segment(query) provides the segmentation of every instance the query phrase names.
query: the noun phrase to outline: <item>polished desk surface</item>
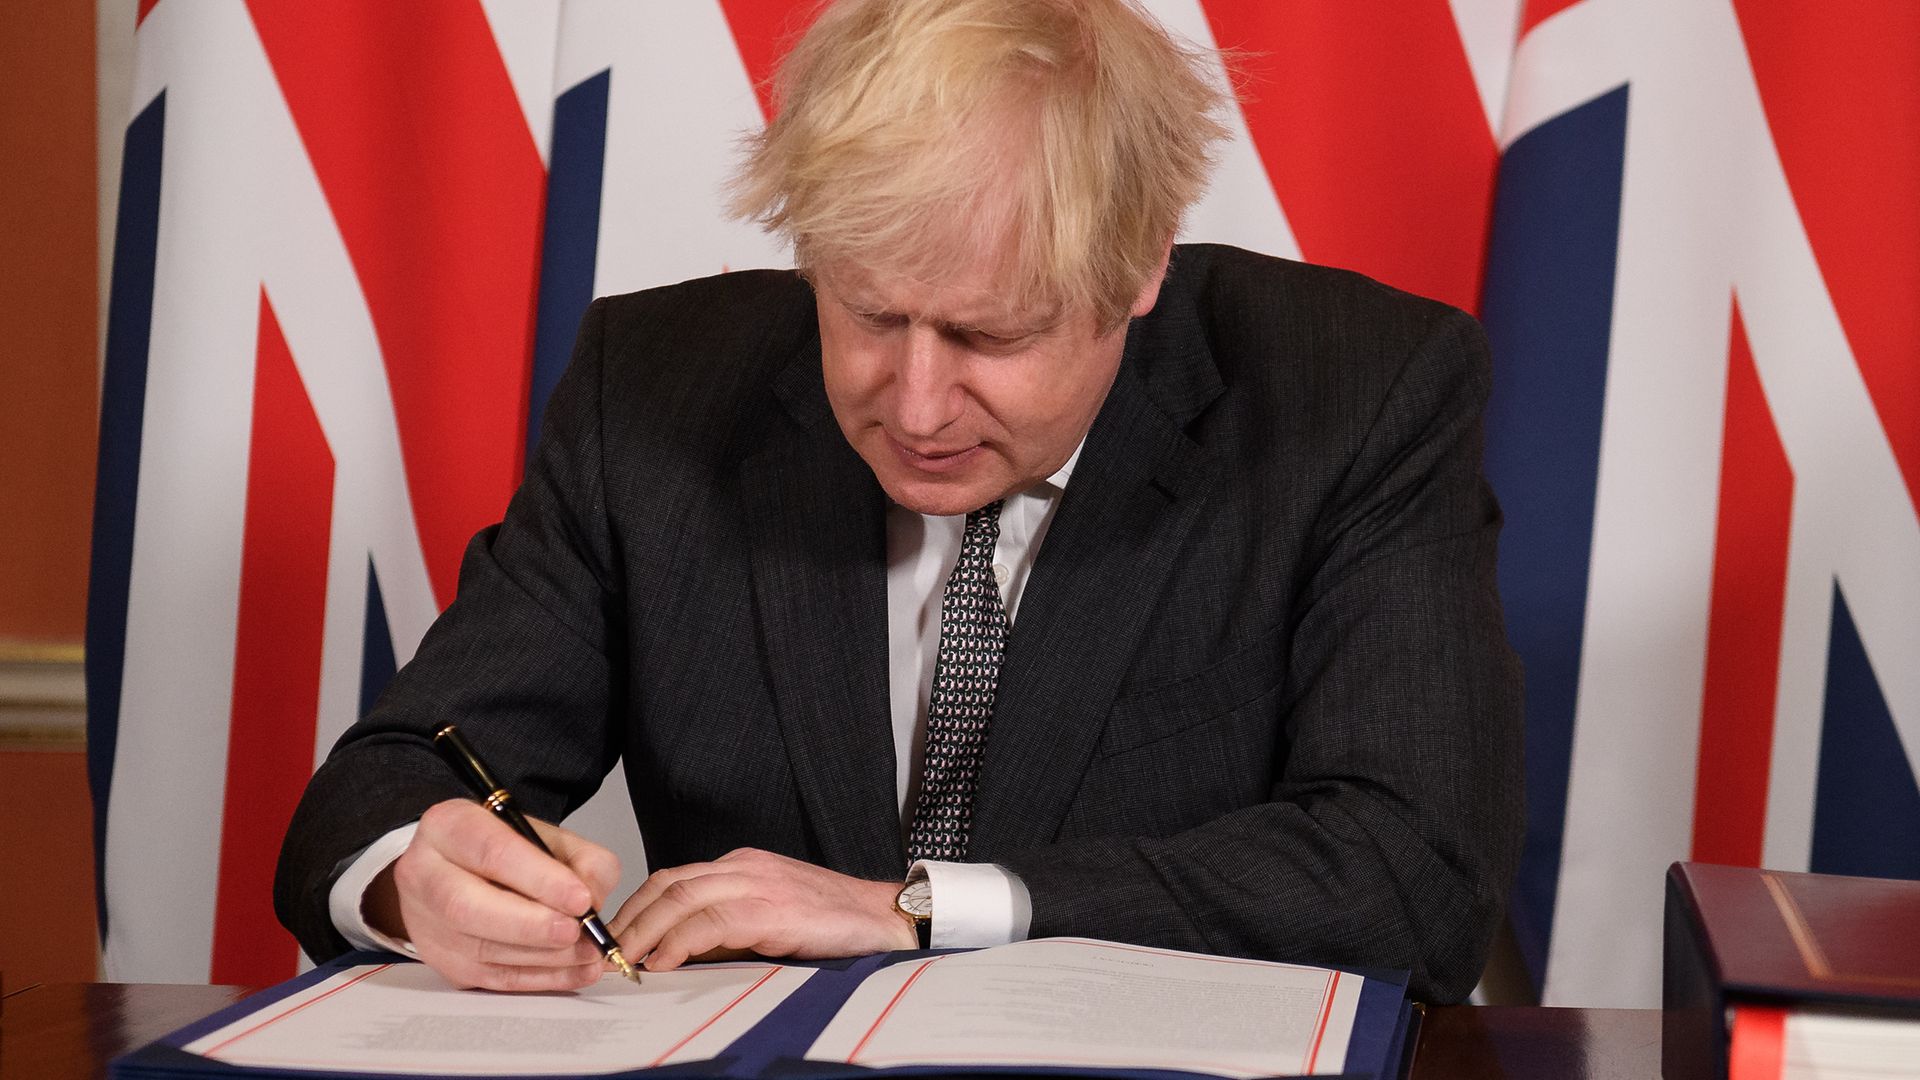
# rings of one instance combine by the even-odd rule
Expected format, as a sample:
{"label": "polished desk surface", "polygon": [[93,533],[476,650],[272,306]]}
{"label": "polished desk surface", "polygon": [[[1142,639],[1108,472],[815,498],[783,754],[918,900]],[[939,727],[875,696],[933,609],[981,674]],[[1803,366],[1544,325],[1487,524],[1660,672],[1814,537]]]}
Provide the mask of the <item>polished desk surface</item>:
{"label": "polished desk surface", "polygon": [[[1456,1006],[1429,1009],[1414,1059],[1412,1080],[1659,1080],[1659,1011]],[[108,1060],[247,996],[248,989],[216,986],[122,984],[46,984],[9,991],[0,1001],[0,1080],[82,1080],[104,1076]]]}

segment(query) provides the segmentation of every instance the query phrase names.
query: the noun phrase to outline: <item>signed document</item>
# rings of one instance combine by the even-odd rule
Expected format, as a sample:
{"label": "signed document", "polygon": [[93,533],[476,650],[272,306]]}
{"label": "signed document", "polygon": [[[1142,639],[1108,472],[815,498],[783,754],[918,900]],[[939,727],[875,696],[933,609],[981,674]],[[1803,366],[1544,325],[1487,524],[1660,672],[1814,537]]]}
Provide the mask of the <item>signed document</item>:
{"label": "signed document", "polygon": [[322,1080],[330,1076],[647,1077],[652,1069],[741,1080],[859,1080],[886,1069],[983,1072],[1002,1067],[1115,1080],[1146,1080],[1149,1073],[1183,1072],[1196,1079],[1338,1075],[1383,1080],[1401,1075],[1417,1021],[1400,972],[1340,970],[1199,954],[1077,938],[1051,938],[973,951],[891,953],[815,964],[725,963],[648,974],[638,987],[612,974],[580,992],[519,994],[454,989],[428,967],[380,953],[349,954],[110,1062],[111,1080]]}
{"label": "signed document", "polygon": [[188,1052],[233,1065],[334,1071],[455,1075],[591,1075],[711,1058],[749,1030],[814,974],[810,969],[763,964],[706,965],[672,972],[646,974],[640,987],[610,972],[595,986],[569,993],[510,994],[454,989],[425,965],[407,963],[353,966],[182,1047]]}
{"label": "signed document", "polygon": [[1174,1069],[1237,1077],[1342,1073],[1364,978],[1326,969],[1152,949],[1081,939],[1045,939],[897,964],[866,979],[813,1044],[807,1059],[881,1068],[911,1064],[966,1066],[1031,1065],[1093,1069]]}

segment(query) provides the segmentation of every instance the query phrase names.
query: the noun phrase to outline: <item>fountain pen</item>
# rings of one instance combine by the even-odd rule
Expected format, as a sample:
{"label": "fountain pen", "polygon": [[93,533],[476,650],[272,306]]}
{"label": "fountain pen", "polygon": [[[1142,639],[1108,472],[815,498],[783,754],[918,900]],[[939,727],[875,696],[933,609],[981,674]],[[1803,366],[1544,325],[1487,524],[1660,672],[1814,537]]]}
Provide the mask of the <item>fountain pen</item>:
{"label": "fountain pen", "polygon": [[[541,851],[551,856],[551,852],[526,817],[521,813],[510,794],[458,731],[456,725],[447,724],[432,737],[435,748],[488,809]],[[596,911],[590,907],[585,913],[576,917],[584,933],[602,953],[623,975],[638,985],[641,981],[640,973],[624,956],[616,940],[607,929]]]}

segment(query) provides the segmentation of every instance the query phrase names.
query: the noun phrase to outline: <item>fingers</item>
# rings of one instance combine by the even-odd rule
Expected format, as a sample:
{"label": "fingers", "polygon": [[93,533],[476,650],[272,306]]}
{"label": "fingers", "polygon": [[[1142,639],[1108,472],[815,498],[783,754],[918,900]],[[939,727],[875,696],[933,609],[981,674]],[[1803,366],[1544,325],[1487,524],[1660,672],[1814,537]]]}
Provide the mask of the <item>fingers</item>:
{"label": "fingers", "polygon": [[[589,985],[598,979],[605,962],[583,936],[577,917],[590,903],[590,887],[579,872],[546,855],[476,804],[455,800],[435,806],[424,815],[411,845],[392,869],[402,919],[420,958],[456,985],[502,990],[565,990]],[[561,829],[546,834],[598,880],[618,872],[611,855]]]}
{"label": "fingers", "polygon": [[[778,944],[768,940],[765,911],[757,912],[762,917],[756,924],[730,906],[753,901],[765,903],[752,876],[711,870],[676,878],[655,889],[653,899],[642,906],[618,936],[624,951],[635,957],[644,957],[648,970],[669,970],[692,956],[718,947],[745,949],[764,944],[773,950]],[[629,904],[639,901],[648,890],[645,885]],[[677,929],[683,930],[669,942],[668,933]],[[756,926],[758,932],[748,933],[747,926]]]}
{"label": "fingers", "polygon": [[743,849],[717,860],[656,872],[622,907],[611,927],[626,954],[654,971],[669,970],[692,958],[710,959],[750,952],[766,956],[817,958],[859,955],[915,946],[913,927],[892,908],[898,884],[860,880],[773,853]]}
{"label": "fingers", "polygon": [[[568,944],[579,929],[574,920],[552,908],[499,887],[429,849],[404,855],[394,870],[404,907],[410,899],[415,909],[424,910],[457,933],[524,945],[555,947]],[[408,918],[410,930],[416,921]]]}
{"label": "fingers", "polygon": [[656,871],[649,875],[638,890],[623,903],[608,924],[609,931],[617,937],[621,937],[641,912],[657,901],[668,888],[679,882],[722,871],[717,863],[696,863]]}
{"label": "fingers", "polygon": [[431,807],[422,818],[415,842],[426,842],[451,864],[560,912],[576,916],[587,911],[594,901],[590,890],[580,877],[559,861],[542,852],[480,805],[464,800],[450,800]]}
{"label": "fingers", "polygon": [[743,897],[719,902],[699,908],[666,929],[646,959],[645,965],[648,971],[669,971],[695,957],[710,953],[740,954],[758,947],[776,956],[788,952],[771,932],[777,927],[779,914],[768,901],[752,897]]}
{"label": "fingers", "polygon": [[555,858],[569,867],[589,889],[592,909],[599,910],[620,881],[620,862],[613,852],[564,828],[534,819],[530,819]]}

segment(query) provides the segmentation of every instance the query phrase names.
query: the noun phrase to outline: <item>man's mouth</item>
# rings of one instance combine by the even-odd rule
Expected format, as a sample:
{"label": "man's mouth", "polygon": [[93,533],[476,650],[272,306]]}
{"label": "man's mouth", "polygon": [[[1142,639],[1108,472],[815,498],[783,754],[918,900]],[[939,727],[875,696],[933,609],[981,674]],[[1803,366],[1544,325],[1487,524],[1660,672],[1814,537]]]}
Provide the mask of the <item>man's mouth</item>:
{"label": "man's mouth", "polygon": [[889,433],[886,437],[891,448],[905,465],[924,472],[943,473],[960,468],[982,449],[981,443],[958,447],[923,446],[916,447],[900,442]]}

